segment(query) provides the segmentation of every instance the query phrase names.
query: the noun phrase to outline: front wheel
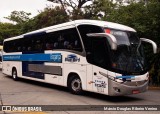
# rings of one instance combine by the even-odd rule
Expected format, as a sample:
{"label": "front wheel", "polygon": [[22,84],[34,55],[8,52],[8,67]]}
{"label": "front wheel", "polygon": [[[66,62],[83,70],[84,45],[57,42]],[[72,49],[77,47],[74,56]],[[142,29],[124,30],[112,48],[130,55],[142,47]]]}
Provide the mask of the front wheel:
{"label": "front wheel", "polygon": [[77,94],[81,94],[82,92],[82,86],[80,78],[76,77],[71,77],[69,80],[69,86],[68,84],[69,90],[72,92],[70,93]]}
{"label": "front wheel", "polygon": [[17,70],[14,68],[12,71],[12,76],[13,80],[17,81],[18,79],[17,74]]}

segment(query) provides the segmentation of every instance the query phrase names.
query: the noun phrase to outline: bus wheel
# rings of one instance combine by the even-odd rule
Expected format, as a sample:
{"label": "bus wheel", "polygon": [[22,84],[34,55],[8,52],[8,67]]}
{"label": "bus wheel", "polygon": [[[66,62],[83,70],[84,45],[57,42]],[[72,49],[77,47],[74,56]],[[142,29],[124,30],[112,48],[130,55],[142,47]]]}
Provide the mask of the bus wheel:
{"label": "bus wheel", "polygon": [[72,76],[74,77],[70,77],[69,82],[69,86],[68,84],[69,90],[72,92],[70,93],[77,94],[81,94],[82,92],[82,86],[80,78],[76,76]]}
{"label": "bus wheel", "polygon": [[12,71],[12,76],[13,80],[17,81],[18,79],[17,74],[17,70],[14,68]]}

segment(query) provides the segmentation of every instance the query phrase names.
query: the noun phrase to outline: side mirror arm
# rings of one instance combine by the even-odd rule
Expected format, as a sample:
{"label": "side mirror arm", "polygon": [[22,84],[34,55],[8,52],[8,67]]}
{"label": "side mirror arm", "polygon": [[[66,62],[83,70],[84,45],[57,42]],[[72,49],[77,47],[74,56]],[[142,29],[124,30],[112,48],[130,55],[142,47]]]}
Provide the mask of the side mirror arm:
{"label": "side mirror arm", "polygon": [[113,35],[106,33],[88,33],[87,36],[90,37],[106,37],[110,45],[112,50],[117,50],[117,40]]}
{"label": "side mirror arm", "polygon": [[153,41],[149,39],[144,38],[140,38],[141,41],[147,42],[151,44],[152,44],[153,49],[153,53],[156,54],[157,52],[157,44]]}

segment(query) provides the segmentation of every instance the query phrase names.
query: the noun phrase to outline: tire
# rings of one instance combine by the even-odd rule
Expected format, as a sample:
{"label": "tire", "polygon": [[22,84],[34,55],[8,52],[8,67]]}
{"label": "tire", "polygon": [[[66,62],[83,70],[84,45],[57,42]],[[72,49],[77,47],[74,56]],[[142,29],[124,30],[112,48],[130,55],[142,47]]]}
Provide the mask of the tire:
{"label": "tire", "polygon": [[18,79],[17,74],[17,70],[14,68],[12,71],[12,76],[13,80],[17,81]]}
{"label": "tire", "polygon": [[79,95],[80,94],[82,94],[82,84],[80,78],[77,76],[73,76],[69,78],[69,82],[68,87],[71,93]]}

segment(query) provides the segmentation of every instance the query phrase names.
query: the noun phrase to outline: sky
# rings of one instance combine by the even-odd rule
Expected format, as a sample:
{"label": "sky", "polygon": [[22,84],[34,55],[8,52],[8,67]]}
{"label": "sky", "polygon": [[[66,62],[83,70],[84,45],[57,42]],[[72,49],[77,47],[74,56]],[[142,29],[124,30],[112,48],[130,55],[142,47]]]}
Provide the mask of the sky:
{"label": "sky", "polygon": [[4,18],[5,17],[6,17],[10,15],[12,11],[24,11],[28,13],[31,13],[33,18],[35,16],[39,13],[37,12],[42,10],[49,5],[49,6],[54,4],[51,2],[46,1],[48,0],[0,0],[0,22],[8,22],[10,21]]}

